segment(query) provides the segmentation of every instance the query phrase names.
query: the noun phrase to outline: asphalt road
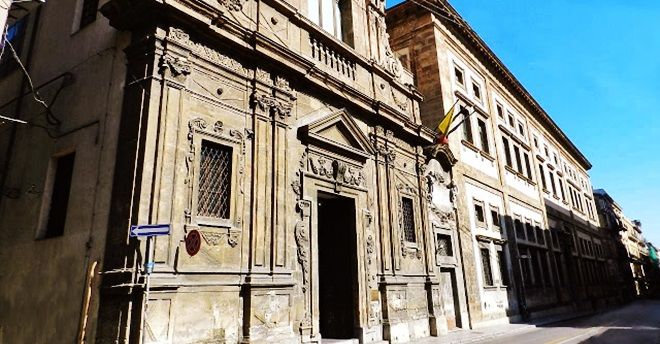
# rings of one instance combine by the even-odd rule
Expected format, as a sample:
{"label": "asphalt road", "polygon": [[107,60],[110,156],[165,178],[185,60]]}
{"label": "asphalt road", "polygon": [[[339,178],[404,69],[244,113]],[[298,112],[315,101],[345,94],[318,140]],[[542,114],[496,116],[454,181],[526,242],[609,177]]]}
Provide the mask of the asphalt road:
{"label": "asphalt road", "polygon": [[596,315],[541,326],[531,330],[479,341],[478,343],[525,344],[572,344],[577,343],[600,344],[660,344],[660,300],[641,300],[620,308]]}

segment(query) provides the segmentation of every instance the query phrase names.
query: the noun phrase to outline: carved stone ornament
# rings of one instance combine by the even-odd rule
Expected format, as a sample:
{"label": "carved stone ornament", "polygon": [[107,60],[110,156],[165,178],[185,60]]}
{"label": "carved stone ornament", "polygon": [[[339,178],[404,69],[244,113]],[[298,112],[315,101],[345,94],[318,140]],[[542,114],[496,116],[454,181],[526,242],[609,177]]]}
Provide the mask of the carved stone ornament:
{"label": "carved stone ornament", "polygon": [[397,186],[397,190],[410,194],[417,195],[417,190],[416,188],[404,183],[399,183]]}
{"label": "carved stone ornament", "polygon": [[367,237],[366,242],[367,262],[370,266],[372,264],[373,256],[373,255],[375,251],[375,243],[372,235],[370,233]]}
{"label": "carved stone ornament", "polygon": [[[190,38],[189,34],[182,30],[181,29],[172,27],[169,31],[168,36],[168,40],[175,42],[190,49],[192,53],[228,69],[244,76],[248,76],[248,70],[243,67],[241,63],[234,59],[222,54],[215,50],[199,43],[193,42]],[[230,1],[240,1],[238,0],[227,0]]]}
{"label": "carved stone ornament", "polygon": [[300,213],[300,219],[296,222],[294,234],[297,246],[297,259],[299,264],[301,265],[303,282],[302,289],[303,293],[307,292],[309,280],[310,261],[309,254],[310,247],[309,226],[309,219],[311,212],[311,202],[308,200],[299,200],[297,204],[297,209]]}
{"label": "carved stone ornament", "polygon": [[244,1],[242,0],[218,0],[218,3],[223,7],[230,11],[241,11],[243,7]]}
{"label": "carved stone ornament", "polygon": [[269,112],[272,108],[272,110],[280,119],[284,119],[290,117],[292,111],[293,103],[278,99],[273,96],[265,94],[256,94],[252,96],[253,101],[253,105],[257,107],[264,112]]}
{"label": "carved stone ornament", "polygon": [[181,75],[186,76],[190,74],[192,69],[191,64],[186,58],[181,57],[177,57],[169,55],[165,55],[161,57],[160,66],[160,70],[162,74],[169,69],[172,75],[176,77]]}
{"label": "carved stone ornament", "polygon": [[456,228],[456,216],[454,211],[444,211],[440,209],[433,204],[430,204],[430,209],[433,214],[435,214],[439,221],[438,227],[448,229],[452,229]]}
{"label": "carved stone ornament", "polygon": [[393,166],[395,162],[396,158],[396,153],[394,149],[383,144],[381,144],[376,147],[377,151],[380,155],[384,157],[385,161],[390,165]]}
{"label": "carved stone ornament", "polygon": [[289,81],[284,78],[280,76],[276,76],[275,79],[274,86],[279,89],[283,91],[292,95],[294,95],[294,90],[290,87],[289,82]]}
{"label": "carved stone ornament", "polygon": [[[186,176],[183,183],[187,185],[187,207],[184,212],[188,226],[189,225],[197,226],[194,209],[196,209],[194,195],[194,188],[198,165],[195,163],[200,140],[197,136],[205,137],[216,141],[222,144],[234,147],[236,152],[238,152],[235,166],[238,176],[236,184],[239,193],[243,194],[244,162],[246,150],[245,136],[242,130],[232,129],[226,131],[222,121],[218,121],[214,122],[212,127],[204,118],[197,117],[192,119],[188,123],[189,132],[187,136],[189,148],[185,158],[186,170]],[[228,242],[231,247],[236,247],[240,231],[232,231],[230,230],[228,234]],[[211,246],[216,240],[208,235],[204,238]],[[240,226],[240,218],[236,218],[234,222],[234,226]],[[240,213],[240,209],[237,209],[237,213]]]}
{"label": "carved stone ornament", "polygon": [[230,231],[227,233],[221,233],[209,231],[200,231],[202,237],[206,243],[210,246],[217,246],[226,241],[229,246],[233,248],[238,245],[239,235],[239,231]]}
{"label": "carved stone ornament", "polygon": [[403,112],[407,112],[408,110],[409,102],[408,104],[408,99],[405,95],[400,92],[393,89],[392,90],[392,97],[394,101],[398,108],[402,110]]}
{"label": "carved stone ornament", "polygon": [[363,187],[365,180],[362,170],[356,167],[350,166],[344,162],[337,160],[332,160],[332,161],[321,156],[316,158],[312,157],[309,158],[309,167],[311,172],[324,178],[332,180],[335,182],[335,191],[340,192],[343,185]]}

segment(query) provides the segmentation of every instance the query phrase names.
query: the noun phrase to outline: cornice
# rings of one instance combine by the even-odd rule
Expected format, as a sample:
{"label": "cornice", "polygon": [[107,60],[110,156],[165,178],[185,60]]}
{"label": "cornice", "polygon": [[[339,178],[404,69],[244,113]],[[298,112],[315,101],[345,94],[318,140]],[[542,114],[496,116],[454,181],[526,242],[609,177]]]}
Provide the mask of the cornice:
{"label": "cornice", "polygon": [[[446,1],[441,1],[441,5],[447,9],[446,13],[449,17],[453,17],[459,24],[453,21],[436,15],[437,20],[442,22],[446,28],[455,34],[458,38],[466,41],[484,60],[488,64],[503,78],[506,82],[524,101],[532,112],[538,115],[539,120],[550,132],[554,136],[565,146],[566,150],[572,154],[576,160],[585,170],[589,170],[592,166],[588,160],[538,103],[513,74],[451,5]],[[418,4],[411,2],[404,2],[388,10],[387,14],[404,11]],[[428,10],[420,7],[419,12],[428,12]]]}

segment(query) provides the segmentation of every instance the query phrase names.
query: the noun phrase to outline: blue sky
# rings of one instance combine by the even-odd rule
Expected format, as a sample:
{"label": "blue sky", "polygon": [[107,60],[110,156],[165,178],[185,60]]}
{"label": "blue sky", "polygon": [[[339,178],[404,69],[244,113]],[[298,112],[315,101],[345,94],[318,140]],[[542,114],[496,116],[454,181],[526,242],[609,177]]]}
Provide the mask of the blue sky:
{"label": "blue sky", "polygon": [[[627,216],[641,220],[645,237],[660,247],[660,109],[660,1],[656,0],[455,0],[449,1],[524,85],[593,164],[590,174],[594,188],[604,188],[623,208]],[[400,2],[389,0],[388,7]]]}

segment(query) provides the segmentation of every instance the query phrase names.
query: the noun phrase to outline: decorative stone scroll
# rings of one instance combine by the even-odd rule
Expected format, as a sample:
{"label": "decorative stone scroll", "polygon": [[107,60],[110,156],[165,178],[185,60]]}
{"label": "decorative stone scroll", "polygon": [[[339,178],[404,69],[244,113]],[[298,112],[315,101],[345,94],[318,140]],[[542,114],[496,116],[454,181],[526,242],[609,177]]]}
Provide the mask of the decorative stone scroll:
{"label": "decorative stone scroll", "polygon": [[161,74],[164,74],[166,70],[170,70],[171,74],[175,77],[182,76],[186,76],[190,74],[192,69],[191,64],[186,58],[169,55],[165,55],[161,57],[160,64],[160,70]]}

